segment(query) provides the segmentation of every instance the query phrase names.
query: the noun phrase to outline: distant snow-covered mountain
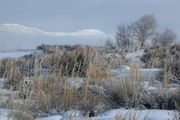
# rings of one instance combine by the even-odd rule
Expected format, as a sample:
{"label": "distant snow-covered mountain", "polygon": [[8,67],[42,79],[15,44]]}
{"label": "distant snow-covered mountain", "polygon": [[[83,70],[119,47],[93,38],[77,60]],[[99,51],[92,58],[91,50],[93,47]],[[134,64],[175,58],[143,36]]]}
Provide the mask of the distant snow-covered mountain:
{"label": "distant snow-covered mountain", "polygon": [[46,32],[37,28],[32,27],[28,27],[17,24],[0,24],[0,31],[12,32],[14,33],[23,34],[36,35],[40,35],[55,36],[74,36],[78,37],[77,36],[81,37],[86,36],[92,36],[101,37],[105,37],[109,36],[109,35],[99,30],[95,29],[88,29],[82,30],[75,32],[68,32],[70,33],[66,32]]}
{"label": "distant snow-covered mountain", "polygon": [[100,45],[104,43],[104,41],[108,39],[108,38],[112,38],[114,37],[110,34],[108,34],[97,29],[87,29],[74,32],[47,32],[37,28],[24,26],[17,24],[0,24],[0,51],[3,50],[23,49],[31,49],[36,47],[37,45],[42,44],[83,44],[96,45]]}

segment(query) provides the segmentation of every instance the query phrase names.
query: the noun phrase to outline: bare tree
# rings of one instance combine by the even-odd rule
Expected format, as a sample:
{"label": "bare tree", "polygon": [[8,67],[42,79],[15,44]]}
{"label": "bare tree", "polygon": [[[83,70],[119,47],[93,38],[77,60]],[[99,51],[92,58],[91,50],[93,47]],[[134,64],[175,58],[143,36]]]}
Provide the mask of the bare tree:
{"label": "bare tree", "polygon": [[131,37],[130,27],[128,26],[126,26],[122,25],[124,26],[120,26],[119,25],[118,30],[115,36],[116,40],[118,46],[121,47],[125,48],[131,45],[132,44]]}
{"label": "bare tree", "polygon": [[149,39],[154,32],[156,27],[156,20],[154,16],[152,15],[145,15],[142,17],[133,24],[132,23],[132,27],[134,31],[138,41],[139,41],[141,47],[143,47],[146,40]]}
{"label": "bare tree", "polygon": [[166,46],[170,45],[174,43],[176,39],[176,33],[172,30],[167,28],[167,29],[164,30],[164,32],[156,34],[156,35],[153,40],[153,42],[152,40],[153,45],[157,45]]}

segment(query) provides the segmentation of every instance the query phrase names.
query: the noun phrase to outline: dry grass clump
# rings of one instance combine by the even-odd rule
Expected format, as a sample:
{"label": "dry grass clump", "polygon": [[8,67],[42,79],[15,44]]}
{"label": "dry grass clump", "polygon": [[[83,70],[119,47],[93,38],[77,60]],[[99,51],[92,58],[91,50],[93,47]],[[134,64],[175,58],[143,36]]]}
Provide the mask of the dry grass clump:
{"label": "dry grass clump", "polygon": [[141,58],[141,60],[145,62],[146,63],[146,67],[151,67],[149,68],[153,67],[158,68],[162,68],[165,64],[165,57],[166,59],[169,55],[169,50],[168,52],[167,48],[157,47],[153,47],[149,49],[146,49],[145,51],[146,55],[145,53]]}
{"label": "dry grass clump", "polygon": [[180,61],[178,60],[176,61],[174,61],[171,65],[170,71],[173,76],[172,81],[176,82],[179,81],[180,83]]}
{"label": "dry grass clump", "polygon": [[81,97],[80,101],[81,101],[79,105],[79,109],[84,111],[85,112],[84,114],[89,116],[91,117],[97,114],[98,113],[105,111],[106,109],[110,107],[110,103],[108,101],[108,96],[105,91],[104,88],[96,86],[97,85],[85,85],[87,86],[83,86],[78,90],[78,94],[79,92]]}
{"label": "dry grass clump", "polygon": [[175,92],[175,104],[177,111],[179,111],[180,114],[180,88],[178,88]]}
{"label": "dry grass clump", "polygon": [[[180,79],[180,62],[179,64],[180,59],[180,55],[179,44],[166,48],[160,47],[153,47],[149,49],[146,50],[144,56],[140,59],[146,63],[146,67],[159,68],[163,68],[164,75],[162,75],[162,79],[166,81],[165,82],[169,81],[170,82],[178,82]],[[166,85],[165,85],[166,87],[168,86]]]}
{"label": "dry grass clump", "polygon": [[139,71],[138,67],[133,67],[130,76],[122,80],[112,83],[112,85],[110,89],[110,93],[112,101],[117,105],[117,104],[119,105],[126,106],[131,108],[135,107],[139,107],[142,106],[143,102],[144,91],[145,91],[142,84],[141,83],[142,80],[144,80],[144,77],[142,77]]}
{"label": "dry grass clump", "polygon": [[[37,68],[35,68],[39,65],[41,66],[38,71],[41,72],[46,69],[49,73],[50,74],[57,72],[62,76],[81,77],[87,77],[87,72],[89,71],[90,63],[90,62],[94,61],[95,58],[98,53],[95,48],[89,46],[75,45],[76,46],[71,46],[72,49],[68,50],[62,50],[58,47],[54,46],[46,46],[47,48],[46,47],[47,50],[51,49],[55,50],[54,52],[50,53],[39,53],[28,55],[25,56],[18,59],[14,59],[8,58],[0,61],[0,75],[6,78],[7,80],[7,85],[6,87],[10,88],[10,86],[12,86],[16,89],[18,89],[19,85],[19,84],[25,76],[32,78],[35,73],[37,74]],[[104,72],[103,70],[98,68],[99,69],[96,69],[97,72],[101,72],[99,76],[103,76]],[[94,77],[98,77],[96,73],[93,73]]]}
{"label": "dry grass clump", "polygon": [[57,51],[70,51],[74,49],[73,46],[67,45],[47,45],[43,44],[39,46],[37,46],[37,50],[41,50],[46,53],[53,53]]}
{"label": "dry grass clump", "polygon": [[64,88],[63,79],[58,76],[53,75],[53,76],[46,77],[44,76],[39,75],[32,79],[27,82],[27,81],[22,82],[21,85],[19,97],[21,99],[20,103],[17,104],[12,101],[8,103],[8,107],[10,104],[11,109],[15,109],[16,110],[14,115],[11,117],[15,117],[18,115],[19,117],[18,112],[16,115],[16,111],[22,111],[31,116],[34,118],[39,117],[46,116],[48,112],[50,109],[54,109],[58,111],[61,109],[64,103],[63,104],[64,95],[63,97]]}
{"label": "dry grass clump", "polygon": [[96,51],[94,48],[88,46],[76,45],[71,47],[74,49],[66,51],[58,50],[55,52],[49,55],[47,55],[44,59],[43,67],[48,69],[52,72],[60,72],[65,76],[77,76],[86,77],[87,70],[89,66],[90,60],[91,62],[94,58],[97,52]]}
{"label": "dry grass clump", "polygon": [[[75,46],[76,50],[66,52],[68,51],[61,52],[63,51],[57,51],[48,55],[46,54],[36,55],[34,66],[34,72],[33,76],[29,76],[27,80],[21,81],[19,85],[20,85],[21,97],[26,101],[33,101],[33,103],[28,103],[24,104],[31,107],[25,107],[29,110],[26,111],[31,111],[35,113],[40,110],[47,113],[49,109],[55,109],[59,111],[61,110],[78,109],[84,110],[86,114],[89,114],[89,111],[93,111],[93,113],[105,110],[108,105],[106,99],[107,99],[107,95],[102,87],[100,87],[94,82],[93,85],[91,79],[97,79],[106,78],[108,75],[104,72],[106,72],[104,63],[99,64],[100,55],[97,55],[96,51],[92,52],[93,49],[87,47]],[[86,77],[82,84],[78,85],[78,88],[75,84],[71,84],[74,82],[68,80],[68,77],[72,77],[75,78],[80,76]],[[47,75],[43,75],[41,71],[43,69],[47,69],[51,72]],[[92,67],[96,65],[96,68]],[[91,73],[94,69],[93,74]]]}
{"label": "dry grass clump", "polygon": [[103,57],[103,58],[108,64],[109,65],[108,68],[112,69],[116,69],[121,67],[123,65],[127,64],[128,62],[125,58],[125,56],[121,54],[110,54],[112,55],[105,54]]}
{"label": "dry grass clump", "polygon": [[27,111],[31,111],[35,113],[36,115],[37,111],[42,111],[46,113],[49,111],[47,110],[54,109],[58,111],[74,109],[78,109],[83,110],[89,117],[90,111],[94,114],[104,111],[108,105],[106,102],[107,96],[103,88],[99,87],[95,85],[88,85],[85,80],[85,82],[79,87],[78,88],[67,81],[67,79],[60,77],[59,74],[55,73],[47,77],[41,76],[36,77],[32,82],[30,87],[21,90],[24,94],[24,99],[27,100],[33,100],[33,106],[32,103],[27,103],[27,106],[30,106]]}
{"label": "dry grass clump", "polygon": [[108,82],[108,80],[110,80],[112,76],[111,73],[111,66],[109,64],[111,63],[106,59],[103,58],[105,57],[99,54],[98,53],[90,63],[89,67],[87,71],[87,77],[91,85],[100,85],[100,86],[104,84],[104,82]]}
{"label": "dry grass clump", "polygon": [[106,71],[108,70],[101,68],[100,68],[94,65],[92,65],[90,70],[88,71],[88,75],[91,80],[91,81],[96,80],[103,80],[101,81],[109,79],[111,76],[109,72]]}
{"label": "dry grass clump", "polygon": [[176,93],[168,92],[164,89],[156,91],[148,91],[144,89],[143,84],[141,84],[144,79],[144,78],[140,73],[138,69],[138,67],[132,67],[132,70],[130,76],[129,75],[126,79],[111,83],[111,87],[109,87],[109,92],[108,94],[112,96],[110,97],[116,107],[118,105],[129,107],[127,108],[134,108],[134,107],[150,109],[164,109],[173,110],[177,109],[176,104],[177,104],[179,100],[178,96],[180,96]]}
{"label": "dry grass clump", "polygon": [[180,50],[180,44],[176,44],[172,46],[171,45],[170,50],[171,54],[175,54],[176,53],[177,55]]}
{"label": "dry grass clump", "polygon": [[145,50],[145,54],[142,56],[141,60],[145,62],[146,63],[146,67],[151,67],[149,68],[153,67],[158,68],[163,68],[165,64],[167,64],[169,62],[175,61],[179,59],[180,52],[179,48],[180,44],[178,44],[167,48],[168,47],[161,47],[159,46],[148,48]]}
{"label": "dry grass clump", "polygon": [[5,82],[4,87],[10,89],[10,88],[14,90],[18,89],[19,88],[19,84],[21,81],[22,80],[23,80],[26,74],[25,73],[25,72],[20,69],[20,66],[18,66],[17,61],[16,59],[8,58],[4,58],[6,59],[2,59],[0,62],[0,65],[1,77],[4,77],[5,78]]}
{"label": "dry grass clump", "polygon": [[22,57],[20,57],[20,58],[16,60],[16,64],[18,65],[21,70],[22,71],[26,72],[26,75],[29,76],[33,75],[34,73],[35,66],[35,62],[37,55],[36,54],[41,54],[39,53],[34,53],[34,54],[26,55]]}
{"label": "dry grass clump", "polygon": [[77,116],[78,118],[81,117],[82,117],[82,116],[79,111],[73,111],[71,112],[66,114],[65,118],[63,119],[68,120],[72,120],[76,119]]}
{"label": "dry grass clump", "polygon": [[27,55],[20,58],[19,59],[7,58],[0,60],[0,77],[1,77],[5,78],[5,82],[4,87],[8,89],[12,88],[12,90],[16,90],[20,88],[20,84],[24,79],[27,76],[32,76],[34,73],[35,57],[35,55],[33,54],[29,55]]}
{"label": "dry grass clump", "polygon": [[33,120],[33,117],[26,113],[25,113],[18,111],[10,111],[10,113],[8,113],[8,119],[17,120]]}
{"label": "dry grass clump", "polygon": [[1,78],[5,76],[5,74],[10,68],[13,63],[15,63],[15,59],[11,58],[4,58],[6,59],[1,59],[0,62],[0,76]]}
{"label": "dry grass clump", "polygon": [[168,91],[164,89],[157,89],[159,90],[149,92],[147,96],[145,97],[144,98],[144,106],[149,109],[162,109],[171,110],[175,110],[179,111],[180,109],[180,90],[178,87],[177,89],[172,91]]}
{"label": "dry grass clump", "polygon": [[38,109],[46,111],[50,109],[51,108],[60,106],[62,100],[64,88],[62,87],[63,83],[60,78],[56,78],[53,76],[47,78],[41,77],[39,77],[39,78],[35,80],[35,84],[34,88],[35,87],[33,91],[34,91],[35,101],[36,109]]}
{"label": "dry grass clump", "polygon": [[15,90],[19,89],[20,86],[19,85],[21,81],[25,78],[25,73],[24,72],[20,70],[18,66],[16,66],[16,64],[12,65],[11,67],[7,72],[5,76],[6,77],[5,82],[5,88],[12,88],[10,89]]}

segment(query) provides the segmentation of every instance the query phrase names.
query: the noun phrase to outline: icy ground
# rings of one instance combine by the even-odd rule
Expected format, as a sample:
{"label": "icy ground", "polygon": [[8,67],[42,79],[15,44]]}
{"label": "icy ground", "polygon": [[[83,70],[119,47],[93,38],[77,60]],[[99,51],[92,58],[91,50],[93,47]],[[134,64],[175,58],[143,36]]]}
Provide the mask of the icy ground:
{"label": "icy ground", "polygon": [[140,50],[133,52],[129,53],[128,52],[125,56],[126,59],[130,60],[131,64],[136,64],[137,65],[144,66],[145,63],[141,61],[140,62],[140,57],[144,54],[144,50]]}
{"label": "icy ground", "polygon": [[141,120],[145,120],[143,119],[150,120],[172,120],[176,119],[173,117],[176,116],[177,113],[173,111],[163,110],[133,110],[120,109],[116,109],[103,113],[100,115],[96,117],[89,118],[89,119],[86,117],[82,117],[79,111],[72,111],[72,110],[60,115],[56,115],[43,118],[36,119],[39,120],[65,120],[72,116],[73,116],[73,119],[71,120],[112,120],[116,117],[114,116],[126,116],[124,117],[128,118],[130,114],[131,115],[135,117],[136,119]]}
{"label": "icy ground", "polygon": [[[42,118],[35,119],[38,120],[66,120],[71,117],[73,117],[73,119],[71,120],[113,120],[114,117],[119,115],[120,116],[124,116],[128,118],[130,114],[139,120],[145,120],[143,119],[150,120],[175,120],[174,115],[175,117],[177,113],[173,111],[165,110],[133,110],[119,109],[115,109],[107,112],[103,113],[96,117],[89,118],[85,117],[82,116],[80,111],[76,111],[74,110],[68,111],[64,113],[60,113],[59,115],[54,115]],[[0,120],[13,120],[8,118],[8,114],[9,114],[11,110],[7,109],[2,109],[1,107],[0,112]]]}
{"label": "icy ground", "polygon": [[0,108],[0,120],[8,120],[8,114],[9,110],[7,109]]}

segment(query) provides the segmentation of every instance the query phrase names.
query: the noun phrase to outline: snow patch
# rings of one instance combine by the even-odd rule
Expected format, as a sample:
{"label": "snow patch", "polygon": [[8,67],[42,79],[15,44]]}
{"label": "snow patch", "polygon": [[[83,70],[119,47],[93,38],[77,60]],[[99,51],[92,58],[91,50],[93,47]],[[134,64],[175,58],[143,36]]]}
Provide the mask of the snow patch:
{"label": "snow patch", "polygon": [[52,116],[47,117],[36,119],[37,120],[61,120],[63,117],[59,115],[54,115]]}

